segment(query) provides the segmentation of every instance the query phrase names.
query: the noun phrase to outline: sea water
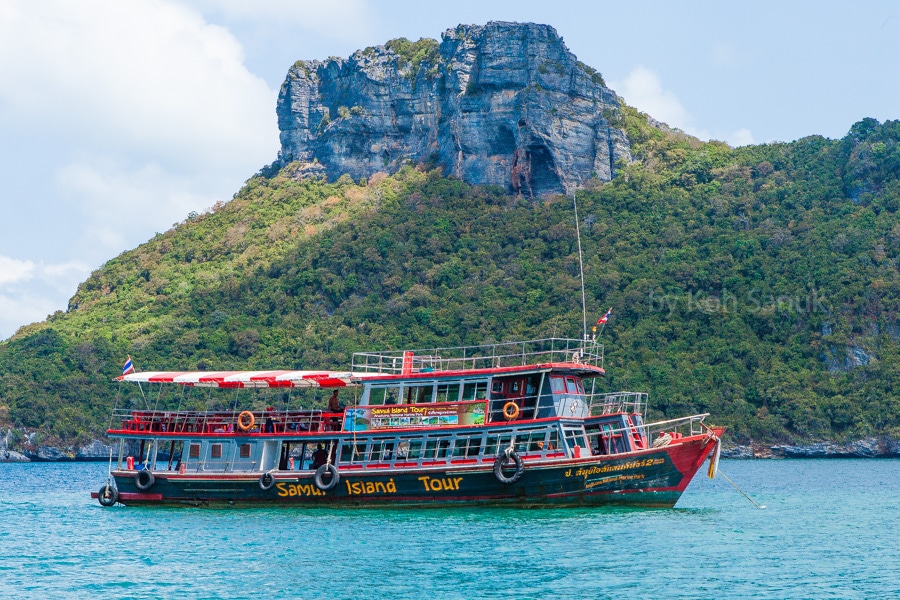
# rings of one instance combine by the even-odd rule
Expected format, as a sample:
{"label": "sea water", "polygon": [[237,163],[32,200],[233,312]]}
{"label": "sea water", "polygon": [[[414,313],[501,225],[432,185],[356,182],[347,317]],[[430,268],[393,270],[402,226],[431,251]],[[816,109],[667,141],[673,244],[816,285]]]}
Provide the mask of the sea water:
{"label": "sea water", "polygon": [[721,477],[709,481],[701,471],[674,509],[576,508],[544,509],[494,508],[413,509],[204,508],[102,507],[88,495],[107,481],[105,463],[0,464],[0,596],[12,598],[808,598],[879,598],[900,596],[900,460],[822,460],[722,461],[722,471],[764,509],[758,509]]}

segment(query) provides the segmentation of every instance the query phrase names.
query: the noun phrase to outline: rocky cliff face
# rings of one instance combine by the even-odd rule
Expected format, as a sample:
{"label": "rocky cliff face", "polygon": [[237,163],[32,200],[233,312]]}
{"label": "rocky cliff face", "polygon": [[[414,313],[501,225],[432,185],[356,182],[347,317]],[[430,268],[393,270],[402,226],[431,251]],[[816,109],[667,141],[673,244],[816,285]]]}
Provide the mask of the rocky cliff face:
{"label": "rocky cliff face", "polygon": [[482,26],[459,26],[444,32],[441,43],[425,39],[412,43],[402,39],[354,53],[349,59],[332,58],[325,61],[298,61],[289,71],[279,95],[277,111],[281,140],[280,165],[299,160],[307,171],[335,178],[345,173],[357,179],[382,171],[393,172],[409,161],[430,163],[470,183],[502,185],[511,191],[530,195],[569,192],[592,176],[609,181],[614,175],[617,160],[630,160],[628,140],[619,126],[620,100],[597,72],[576,60],[553,28],[545,25],[492,22]]}

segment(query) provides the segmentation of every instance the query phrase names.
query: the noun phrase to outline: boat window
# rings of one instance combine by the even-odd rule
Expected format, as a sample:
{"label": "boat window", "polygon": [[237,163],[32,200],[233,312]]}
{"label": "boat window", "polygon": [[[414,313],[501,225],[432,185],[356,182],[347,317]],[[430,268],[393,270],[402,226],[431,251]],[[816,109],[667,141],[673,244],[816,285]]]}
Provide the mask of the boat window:
{"label": "boat window", "polygon": [[387,462],[393,459],[395,444],[394,438],[389,439],[373,440],[370,456],[370,460],[373,462]]}
{"label": "boat window", "polygon": [[517,436],[517,445],[524,446],[523,451],[532,452],[540,452],[552,448],[547,448],[547,444],[546,440],[547,434],[547,430],[541,430],[539,431],[534,431],[523,435]]}
{"label": "boat window", "polygon": [[458,401],[460,392],[460,384],[456,383],[451,384],[437,384],[437,395],[435,401],[438,402],[454,402]]}
{"label": "boat window", "polygon": [[369,405],[397,404],[399,396],[399,387],[393,386],[391,387],[374,387],[370,390],[369,397]]}
{"label": "boat window", "polygon": [[222,458],[222,444],[212,444],[210,454],[211,458]]}
{"label": "boat window", "polygon": [[565,393],[565,382],[563,377],[557,376],[551,376],[551,385],[552,393]]}
{"label": "boat window", "polygon": [[450,445],[450,441],[449,436],[445,438],[438,438],[426,440],[423,458],[428,459],[436,459],[445,458],[448,456]]}
{"label": "boat window", "polygon": [[589,451],[590,447],[587,442],[584,429],[583,427],[572,428],[566,427],[564,431],[567,443],[570,449],[574,449],[576,446],[581,448],[583,452],[585,450]]}
{"label": "boat window", "polygon": [[422,458],[423,452],[423,440],[420,439],[408,440],[408,451],[407,458],[410,460],[417,460]]}
{"label": "boat window", "polygon": [[583,389],[581,385],[581,381],[573,377],[566,377],[566,384],[567,392],[571,394],[584,394]]}
{"label": "boat window", "polygon": [[503,389],[503,382],[498,380],[496,380],[492,382],[492,393],[497,394],[498,394],[502,393]]}
{"label": "boat window", "polygon": [[361,442],[354,444],[348,441],[344,441],[341,447],[340,458],[340,462],[364,462],[366,458],[367,443]]}
{"label": "boat window", "polygon": [[455,439],[452,455],[454,457],[478,456],[480,452],[483,439],[483,435],[475,435],[473,436],[460,436]]}
{"label": "boat window", "polygon": [[190,444],[189,451],[189,458],[200,458],[200,444]]}
{"label": "boat window", "polygon": [[249,458],[251,455],[251,444],[240,444],[240,458]]}
{"label": "boat window", "polygon": [[487,382],[475,382],[471,383],[465,383],[463,389],[462,400],[468,400],[485,399],[487,390]]}
{"label": "boat window", "polygon": [[548,442],[548,450],[555,450],[560,448],[558,430],[554,428],[550,432]]}
{"label": "boat window", "polygon": [[511,432],[497,432],[488,435],[484,453],[485,456],[493,456],[498,454],[510,445],[510,441],[512,436]]}
{"label": "boat window", "polygon": [[405,393],[406,403],[410,404],[417,403],[430,403],[434,401],[434,383],[430,383],[426,385],[412,386],[406,386]]}

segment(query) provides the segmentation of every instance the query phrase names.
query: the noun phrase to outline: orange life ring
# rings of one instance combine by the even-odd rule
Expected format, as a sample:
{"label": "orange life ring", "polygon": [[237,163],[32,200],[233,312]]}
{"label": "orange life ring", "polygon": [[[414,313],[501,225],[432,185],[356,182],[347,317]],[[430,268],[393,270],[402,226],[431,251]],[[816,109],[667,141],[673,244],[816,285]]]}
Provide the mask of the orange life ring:
{"label": "orange life ring", "polygon": [[253,428],[255,424],[255,418],[252,412],[246,410],[241,412],[238,416],[237,423],[238,428],[242,431],[246,432]]}
{"label": "orange life ring", "polygon": [[509,420],[515,420],[519,416],[520,412],[518,405],[514,402],[511,401],[506,403],[503,407],[503,415]]}

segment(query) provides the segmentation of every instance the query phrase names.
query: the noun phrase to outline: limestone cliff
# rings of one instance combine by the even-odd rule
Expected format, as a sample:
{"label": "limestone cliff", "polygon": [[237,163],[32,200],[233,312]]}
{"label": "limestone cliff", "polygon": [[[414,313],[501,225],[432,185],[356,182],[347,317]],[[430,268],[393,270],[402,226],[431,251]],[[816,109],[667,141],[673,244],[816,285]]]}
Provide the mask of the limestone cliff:
{"label": "limestone cliff", "polygon": [[430,163],[470,183],[499,185],[527,195],[568,192],[593,176],[607,181],[614,177],[617,160],[630,160],[628,139],[618,126],[621,99],[605,85],[599,73],[575,59],[552,26],[491,21],[484,26],[462,25],[444,32],[441,43],[425,39],[412,43],[402,39],[355,52],[349,59],[331,58],[325,61],[299,61],[290,69],[280,91],[277,108],[281,140],[280,165],[299,160],[307,170],[335,178],[345,173],[357,179],[382,171],[392,173],[408,161]]}

